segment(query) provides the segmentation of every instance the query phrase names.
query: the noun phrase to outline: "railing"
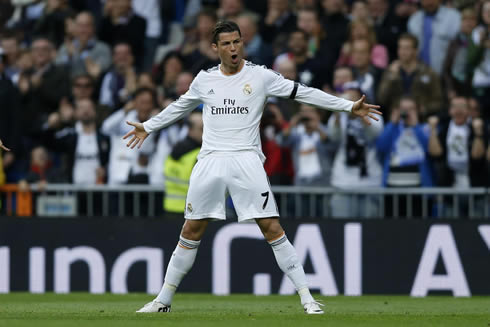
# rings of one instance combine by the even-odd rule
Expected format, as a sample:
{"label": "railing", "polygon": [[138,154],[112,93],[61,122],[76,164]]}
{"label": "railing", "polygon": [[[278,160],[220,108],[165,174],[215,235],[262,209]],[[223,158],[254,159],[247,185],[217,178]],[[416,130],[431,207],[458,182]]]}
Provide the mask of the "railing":
{"label": "railing", "polygon": [[[321,218],[355,218],[359,217],[380,218],[428,218],[432,217],[461,218],[490,217],[490,188],[455,189],[451,188],[384,188],[380,187],[349,189],[325,187],[272,186],[280,214],[284,218],[302,217]],[[165,216],[163,209],[163,201],[164,193],[161,187],[149,185],[95,185],[49,184],[41,189],[33,184],[28,191],[22,191],[15,185],[3,185],[0,189],[4,204],[2,213],[13,216],[41,216],[48,215],[63,216],[117,216],[158,217]],[[235,215],[231,206],[227,211],[227,215]]]}

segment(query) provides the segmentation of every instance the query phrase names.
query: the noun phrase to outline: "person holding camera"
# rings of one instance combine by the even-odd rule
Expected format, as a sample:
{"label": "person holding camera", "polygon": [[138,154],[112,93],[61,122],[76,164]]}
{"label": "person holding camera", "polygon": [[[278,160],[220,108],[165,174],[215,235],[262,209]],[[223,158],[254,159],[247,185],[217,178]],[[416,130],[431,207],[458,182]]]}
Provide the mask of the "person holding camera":
{"label": "person holding camera", "polygon": [[[357,190],[381,186],[382,169],[376,155],[375,142],[384,127],[382,118],[369,126],[365,121],[344,113],[333,113],[328,122],[328,135],[330,140],[336,143],[338,147],[334,157],[331,176],[331,185],[338,188],[340,192],[336,192],[331,199],[331,213],[333,217],[338,218],[377,217],[379,213],[380,198],[376,195],[365,195],[350,193],[353,189]],[[361,96],[358,82],[349,82],[344,84],[344,92],[341,97],[351,100]]]}
{"label": "person holding camera", "polygon": [[386,126],[383,132],[378,139],[376,144],[378,152],[382,155],[383,163],[383,185],[390,187],[407,187],[432,186],[432,176],[428,160],[428,146],[429,138],[422,124],[419,123],[418,114],[418,105],[412,97],[402,97],[397,106],[392,109],[390,121]]}
{"label": "person holding camera", "polygon": [[[288,125],[284,126],[282,132],[277,137],[279,145],[284,148],[291,148],[294,171],[294,185],[299,186],[328,186],[330,178],[331,165],[329,153],[332,150],[328,139],[326,127],[321,123],[321,119],[319,113],[315,107],[306,104],[302,104],[299,112],[292,117]],[[300,206],[295,208],[288,206],[289,210],[295,213],[300,212],[302,217],[313,216],[324,216],[328,213],[323,211],[322,198],[307,194],[301,195],[301,204],[295,203]],[[310,203],[315,203],[315,210],[311,209]]]}
{"label": "person holding camera", "polygon": [[326,129],[321,123],[320,116],[316,108],[309,105],[302,104],[299,112],[291,118],[290,123],[282,132],[280,136],[280,143],[284,146],[288,146],[292,149],[295,174],[294,184],[304,186],[326,186],[329,182],[328,174],[329,168],[326,143],[328,140]]}
{"label": "person holding camera", "polygon": [[[414,98],[410,97],[402,97],[398,105],[392,108],[390,120],[376,142],[376,146],[383,163],[383,185],[389,187],[429,187],[433,185],[433,180],[428,153],[428,147],[429,139],[428,134],[424,129],[424,125],[419,123],[419,108]],[[391,198],[387,198],[385,212],[389,215],[406,215],[407,209],[405,205],[407,201],[401,200],[398,212],[393,212],[392,207]],[[421,198],[414,195],[412,210],[412,215],[417,216],[421,214]]]}

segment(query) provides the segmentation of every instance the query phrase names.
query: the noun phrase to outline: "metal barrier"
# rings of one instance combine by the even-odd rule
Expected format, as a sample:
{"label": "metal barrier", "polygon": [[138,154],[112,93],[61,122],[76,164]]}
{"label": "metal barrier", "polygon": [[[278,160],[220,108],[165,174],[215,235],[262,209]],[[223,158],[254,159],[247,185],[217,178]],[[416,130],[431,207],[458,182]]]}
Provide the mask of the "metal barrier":
{"label": "metal barrier", "polygon": [[[325,187],[275,186],[272,188],[280,214],[284,218],[302,217],[319,218],[351,218],[355,217],[378,218],[410,218],[419,217],[426,218],[435,217],[458,218],[490,217],[490,188],[455,189],[451,188],[387,188],[379,187],[348,189]],[[27,192],[19,190],[16,185],[7,185],[0,187],[0,192],[6,203],[3,210],[4,214],[21,216],[44,215],[109,216],[164,217],[163,206],[164,193],[161,187],[149,185],[93,185],[49,184],[41,189],[33,184]],[[235,215],[231,206],[226,214]]]}

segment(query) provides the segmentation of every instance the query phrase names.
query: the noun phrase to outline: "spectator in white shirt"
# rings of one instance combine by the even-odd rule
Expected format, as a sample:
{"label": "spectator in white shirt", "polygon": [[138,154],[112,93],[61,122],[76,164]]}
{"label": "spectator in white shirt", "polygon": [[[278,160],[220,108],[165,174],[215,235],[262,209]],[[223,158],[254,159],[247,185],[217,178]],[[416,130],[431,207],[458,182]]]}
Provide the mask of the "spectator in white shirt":
{"label": "spectator in white shirt", "polygon": [[[338,143],[338,148],[333,163],[331,185],[345,191],[345,194],[337,193],[331,198],[332,217],[341,218],[373,217],[379,214],[379,197],[374,195],[363,195],[349,194],[351,191],[381,186],[382,180],[382,168],[376,153],[375,141],[383,129],[383,121],[381,116],[379,121],[373,121],[370,126],[360,119],[355,118],[345,113],[333,113],[328,122],[328,135],[331,140]],[[352,82],[351,86],[347,85],[343,86],[348,90],[342,96],[349,99],[357,98],[361,95],[356,82]]]}

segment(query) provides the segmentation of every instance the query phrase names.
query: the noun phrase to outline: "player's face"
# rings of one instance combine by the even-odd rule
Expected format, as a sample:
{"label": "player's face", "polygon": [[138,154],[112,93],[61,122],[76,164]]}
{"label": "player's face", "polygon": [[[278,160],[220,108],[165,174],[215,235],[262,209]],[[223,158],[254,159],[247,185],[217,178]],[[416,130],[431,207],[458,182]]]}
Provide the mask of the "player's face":
{"label": "player's face", "polygon": [[237,30],[232,32],[222,33],[219,34],[219,38],[217,44],[213,46],[218,52],[222,65],[223,65],[232,69],[238,69],[241,63],[243,56],[243,42]]}

